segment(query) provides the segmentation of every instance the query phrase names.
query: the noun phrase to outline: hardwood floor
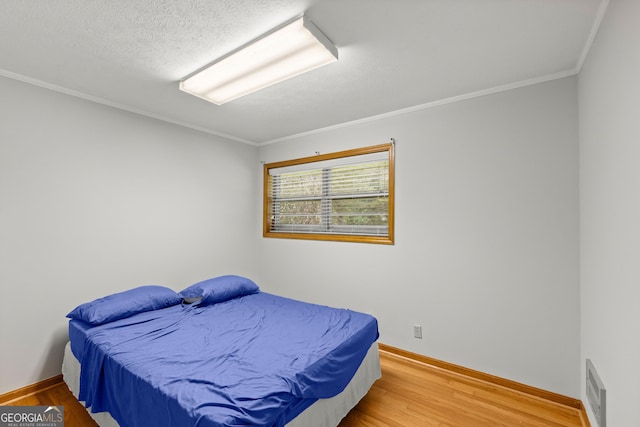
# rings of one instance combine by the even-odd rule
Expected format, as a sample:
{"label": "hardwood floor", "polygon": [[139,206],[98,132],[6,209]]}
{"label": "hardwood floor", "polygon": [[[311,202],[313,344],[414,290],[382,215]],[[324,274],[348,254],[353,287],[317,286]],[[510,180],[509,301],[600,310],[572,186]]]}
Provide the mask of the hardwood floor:
{"label": "hardwood floor", "polygon": [[[384,427],[388,426],[409,427],[433,426],[486,427],[510,426],[529,427],[589,427],[588,420],[583,420],[580,409],[572,406],[554,402],[500,385],[477,379],[395,354],[381,349],[382,378],[374,384],[369,392],[341,423],[339,427]],[[0,405],[63,405],[65,409],[65,427],[91,427],[96,425],[79,402],[74,398],[64,383],[58,382],[34,394],[14,398],[8,401],[0,399]]]}
{"label": "hardwood floor", "polygon": [[588,420],[583,420],[579,408],[557,403],[505,387],[406,358],[386,351],[380,350],[383,377],[375,383],[369,392],[341,423],[339,427],[426,426],[494,427],[503,426],[543,427],[590,427]]}
{"label": "hardwood floor", "polygon": [[23,406],[64,406],[64,423],[65,427],[97,427],[97,423],[90,417],[84,407],[77,401],[60,377],[60,381],[46,388],[39,390],[38,392],[18,397],[12,400],[4,401],[0,400],[0,405]]}

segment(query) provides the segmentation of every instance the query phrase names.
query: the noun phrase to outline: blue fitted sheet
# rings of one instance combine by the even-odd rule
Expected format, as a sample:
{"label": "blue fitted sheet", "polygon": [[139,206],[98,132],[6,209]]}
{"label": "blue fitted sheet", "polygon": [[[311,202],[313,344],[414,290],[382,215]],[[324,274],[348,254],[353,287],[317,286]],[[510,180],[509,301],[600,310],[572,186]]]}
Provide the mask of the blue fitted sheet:
{"label": "blue fitted sheet", "polygon": [[359,366],[371,345],[378,337],[377,320],[371,316],[353,311],[309,304],[261,292],[205,307],[179,305],[143,313],[102,325],[93,327],[76,320],[70,322],[71,349],[81,364],[80,397],[93,412],[109,411],[122,427],[173,426],[219,427],[224,426],[283,426],[318,399],[331,397],[343,390]]}

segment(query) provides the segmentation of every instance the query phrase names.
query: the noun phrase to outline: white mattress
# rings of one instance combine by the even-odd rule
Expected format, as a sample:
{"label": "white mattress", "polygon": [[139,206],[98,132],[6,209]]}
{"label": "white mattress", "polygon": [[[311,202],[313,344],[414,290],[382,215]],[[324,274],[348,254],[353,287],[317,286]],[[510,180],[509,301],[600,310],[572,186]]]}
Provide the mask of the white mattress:
{"label": "white mattress", "polygon": [[[375,341],[370,348],[365,358],[349,384],[340,394],[328,399],[320,399],[287,424],[286,427],[335,427],[360,400],[367,393],[371,386],[381,375],[378,347]],[[62,368],[62,373],[65,382],[73,394],[77,398],[79,394],[80,374],[80,364],[71,351],[70,343],[66,344]],[[102,427],[119,427],[118,423],[114,420],[108,412],[94,413],[89,412],[92,418]]]}

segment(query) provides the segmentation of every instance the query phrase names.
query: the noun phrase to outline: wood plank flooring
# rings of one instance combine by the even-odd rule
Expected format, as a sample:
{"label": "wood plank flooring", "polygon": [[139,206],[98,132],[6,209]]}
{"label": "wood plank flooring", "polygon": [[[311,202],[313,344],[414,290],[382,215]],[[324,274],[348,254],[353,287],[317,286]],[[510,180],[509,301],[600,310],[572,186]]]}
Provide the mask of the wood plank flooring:
{"label": "wood plank flooring", "polygon": [[49,387],[41,390],[35,393],[24,396],[5,402],[0,402],[1,405],[22,406],[64,406],[64,423],[65,427],[97,427],[97,423],[91,418],[83,406],[74,397],[64,382],[59,382]]}
{"label": "wood plank flooring", "polygon": [[569,406],[560,404],[505,387],[469,377],[381,350],[382,378],[375,383],[369,392],[341,423],[339,427],[354,427],[358,426],[375,427],[391,426],[488,427],[510,426],[533,427],[589,427],[588,420],[583,420],[579,409]]}
{"label": "wood plank flooring", "polygon": [[[427,427],[431,426],[448,427],[497,427],[501,426],[536,427],[589,427],[588,421],[582,419],[580,409],[547,400],[420,362],[381,349],[382,378],[374,384],[369,392],[341,423],[339,427]],[[63,405],[65,409],[65,427],[92,427],[97,425],[72,395],[64,383],[58,383],[34,394],[20,397],[1,403],[7,405]]]}

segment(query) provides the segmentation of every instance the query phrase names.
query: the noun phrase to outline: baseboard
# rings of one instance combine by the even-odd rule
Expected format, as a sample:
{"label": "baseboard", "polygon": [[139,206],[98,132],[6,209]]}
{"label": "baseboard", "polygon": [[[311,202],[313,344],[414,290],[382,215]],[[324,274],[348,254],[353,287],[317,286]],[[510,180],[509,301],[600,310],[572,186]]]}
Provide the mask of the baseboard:
{"label": "baseboard", "polygon": [[379,343],[379,350],[385,352],[406,358],[451,372],[500,386],[549,401],[565,406],[573,408],[579,411],[583,426],[590,427],[590,423],[586,414],[585,408],[581,400],[531,386],[511,380],[489,374],[419,354],[381,343]]}
{"label": "baseboard", "polygon": [[0,406],[5,406],[16,400],[35,394],[56,386],[63,382],[62,374],[38,382],[0,395]]}

